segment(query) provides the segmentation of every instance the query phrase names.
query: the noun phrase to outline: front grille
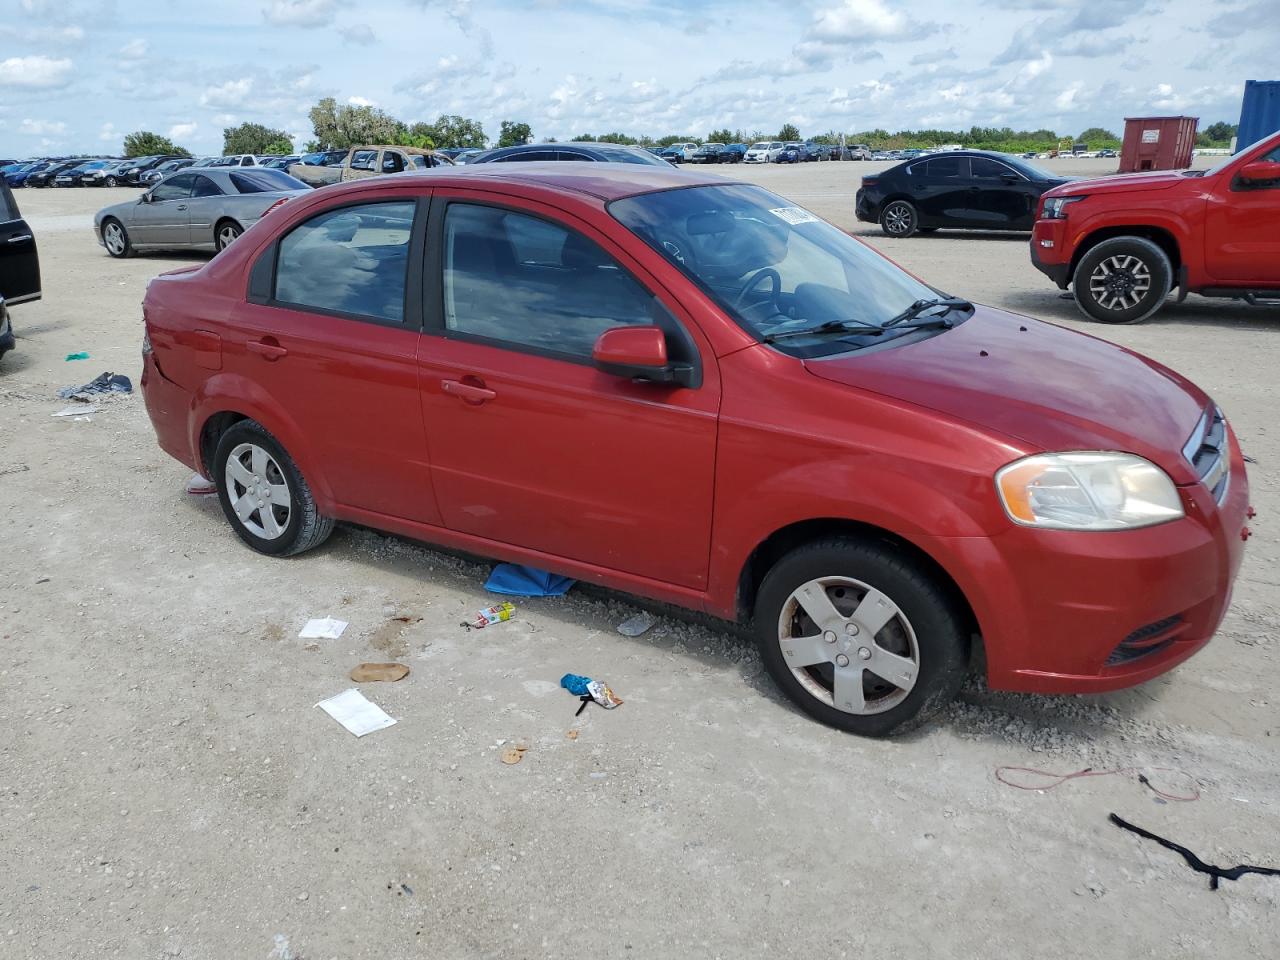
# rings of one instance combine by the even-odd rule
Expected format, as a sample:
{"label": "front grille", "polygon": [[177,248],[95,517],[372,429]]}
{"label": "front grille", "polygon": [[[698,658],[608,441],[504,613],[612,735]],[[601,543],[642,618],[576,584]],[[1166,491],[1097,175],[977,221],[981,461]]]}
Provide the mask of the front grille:
{"label": "front grille", "polygon": [[1175,615],[1149,624],[1132,632],[1114,649],[1105,661],[1105,666],[1117,666],[1159,652],[1173,643],[1184,622],[1181,616]]}
{"label": "front grille", "polygon": [[1227,425],[1220,408],[1214,407],[1205,411],[1183,449],[1184,456],[1194,469],[1199,480],[1207,486],[1218,503],[1222,502],[1226,495],[1230,478],[1230,463],[1227,439]]}

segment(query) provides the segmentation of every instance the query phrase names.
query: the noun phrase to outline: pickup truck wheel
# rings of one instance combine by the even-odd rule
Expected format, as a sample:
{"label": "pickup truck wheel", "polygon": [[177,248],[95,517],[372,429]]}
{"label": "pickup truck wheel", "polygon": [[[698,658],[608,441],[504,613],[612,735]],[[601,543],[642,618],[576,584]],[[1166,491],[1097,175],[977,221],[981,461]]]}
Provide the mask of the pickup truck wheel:
{"label": "pickup truck wheel", "polygon": [[262,425],[250,420],[241,420],[219,437],[213,460],[213,473],[221,506],[228,521],[242,541],[255,550],[268,555],[290,556],[320,545],[332,532],[334,520],[320,513],[308,484],[286,450]]}
{"label": "pickup truck wheel", "polygon": [[1073,276],[1073,291],[1077,305],[1086,316],[1103,323],[1119,324],[1140,322],[1156,312],[1163,303],[1172,286],[1173,270],[1168,255],[1152,241],[1139,237],[1118,237],[1103,241],[1092,248],[1080,259]]}
{"label": "pickup truck wheel", "polygon": [[754,622],[763,661],[773,679],[799,708],[817,720],[841,730],[867,736],[884,736],[903,731],[928,719],[955,697],[965,677],[969,645],[963,618],[929,572],[893,548],[873,541],[838,538],[811,543],[786,555],[768,572],[758,592]]}
{"label": "pickup truck wheel", "polygon": [[884,207],[881,213],[880,224],[884,233],[890,237],[901,238],[906,238],[915,234],[919,227],[919,219],[916,209],[910,202],[903,200],[895,200]]}

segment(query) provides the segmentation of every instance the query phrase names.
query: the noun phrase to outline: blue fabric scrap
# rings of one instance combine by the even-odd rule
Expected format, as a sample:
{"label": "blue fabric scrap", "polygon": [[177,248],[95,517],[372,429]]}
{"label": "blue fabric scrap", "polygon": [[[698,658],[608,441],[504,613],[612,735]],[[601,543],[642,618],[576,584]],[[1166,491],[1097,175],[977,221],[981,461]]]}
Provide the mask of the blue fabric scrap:
{"label": "blue fabric scrap", "polygon": [[563,595],[577,582],[570,578],[518,564],[504,563],[496,566],[485,584],[485,589],[496,594],[526,597],[554,597]]}

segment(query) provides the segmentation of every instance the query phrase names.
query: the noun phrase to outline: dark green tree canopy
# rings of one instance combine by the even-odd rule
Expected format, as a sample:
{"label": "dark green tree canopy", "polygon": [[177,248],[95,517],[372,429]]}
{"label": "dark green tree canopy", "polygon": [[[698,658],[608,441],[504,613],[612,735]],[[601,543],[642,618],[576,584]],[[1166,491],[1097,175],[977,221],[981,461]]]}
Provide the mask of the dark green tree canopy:
{"label": "dark green tree canopy", "polygon": [[[241,154],[258,154],[293,153],[292,140],[288,132],[278,129],[270,128],[258,123],[246,122],[237,126],[224,128],[224,155]],[[285,149],[279,150],[282,145]]]}
{"label": "dark green tree canopy", "polygon": [[123,144],[123,153],[125,157],[134,157],[160,155],[173,155],[187,157],[191,156],[190,151],[176,145],[166,137],[149,131],[138,131],[125,136]]}
{"label": "dark green tree canopy", "polygon": [[502,120],[497,146],[502,147],[526,144],[532,140],[533,134],[530,127],[527,123]]}
{"label": "dark green tree canopy", "polygon": [[788,123],[783,125],[776,138],[783,141],[798,141],[801,139],[799,130],[794,124]]}

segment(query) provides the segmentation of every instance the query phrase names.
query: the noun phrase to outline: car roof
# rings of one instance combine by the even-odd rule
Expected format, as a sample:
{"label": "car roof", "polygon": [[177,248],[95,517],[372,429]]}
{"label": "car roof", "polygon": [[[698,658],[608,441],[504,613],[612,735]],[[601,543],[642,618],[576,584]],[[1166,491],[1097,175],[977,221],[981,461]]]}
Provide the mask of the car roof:
{"label": "car roof", "polygon": [[[536,161],[516,164],[486,164],[439,168],[421,172],[395,174],[397,182],[407,178],[421,178],[435,185],[476,186],[475,181],[481,179],[520,185],[536,185],[564,193],[574,193],[594,197],[606,202],[647,193],[697,186],[722,185],[740,182],[712,174],[681,170],[677,168],[626,163],[566,163],[554,161]],[[357,191],[385,186],[385,178],[371,177],[343,184],[339,189]]]}

